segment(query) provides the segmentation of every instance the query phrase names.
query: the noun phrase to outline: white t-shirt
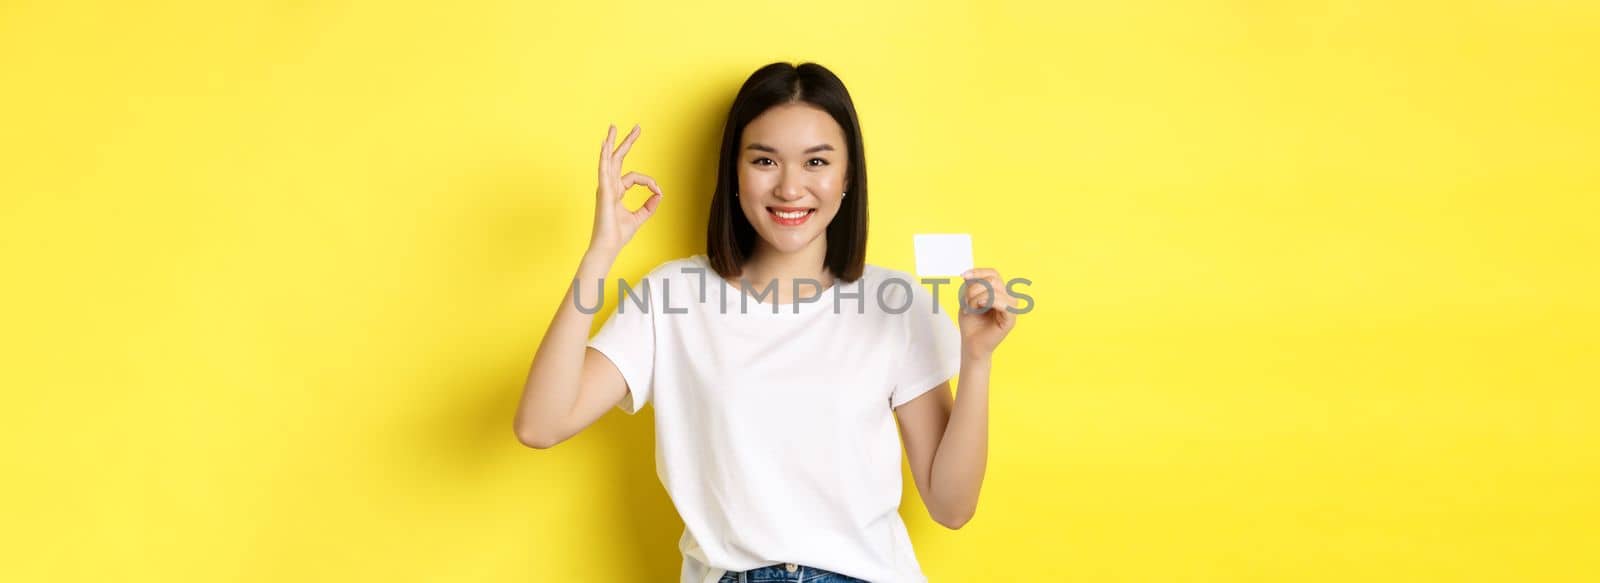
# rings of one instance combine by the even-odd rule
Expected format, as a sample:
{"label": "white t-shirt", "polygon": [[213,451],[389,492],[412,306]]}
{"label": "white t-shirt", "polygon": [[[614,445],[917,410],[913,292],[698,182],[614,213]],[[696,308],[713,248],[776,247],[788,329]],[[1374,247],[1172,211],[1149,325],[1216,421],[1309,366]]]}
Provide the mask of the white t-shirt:
{"label": "white t-shirt", "polygon": [[[632,415],[648,401],[655,407],[656,472],[686,526],[680,540],[683,583],[713,583],[729,570],[741,571],[778,563],[804,564],[877,583],[926,582],[898,509],[901,499],[901,444],[892,410],[958,374],[961,336],[948,311],[938,307],[932,290],[904,272],[867,264],[862,278],[818,291],[817,286],[802,284],[799,296],[818,296],[816,302],[773,304],[771,294],[757,299],[768,282],[752,282],[749,295],[711,269],[706,256],[699,254],[662,263],[616,300],[618,308],[589,343],[618,366],[630,390],[618,407]],[[953,293],[960,279],[937,288],[938,294]],[[606,295],[620,294],[614,282],[608,282]]]}

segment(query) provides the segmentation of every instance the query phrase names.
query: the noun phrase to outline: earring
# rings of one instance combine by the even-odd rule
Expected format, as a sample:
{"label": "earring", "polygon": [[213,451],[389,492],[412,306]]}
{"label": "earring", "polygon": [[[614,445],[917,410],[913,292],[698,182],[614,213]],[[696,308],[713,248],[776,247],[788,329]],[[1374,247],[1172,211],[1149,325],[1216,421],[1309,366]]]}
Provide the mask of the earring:
{"label": "earring", "polygon": [[841,198],[848,195],[848,193],[847,192],[843,192],[841,195]]}
{"label": "earring", "polygon": [[739,195],[737,191],[736,191],[732,194],[736,197],[740,196]]}

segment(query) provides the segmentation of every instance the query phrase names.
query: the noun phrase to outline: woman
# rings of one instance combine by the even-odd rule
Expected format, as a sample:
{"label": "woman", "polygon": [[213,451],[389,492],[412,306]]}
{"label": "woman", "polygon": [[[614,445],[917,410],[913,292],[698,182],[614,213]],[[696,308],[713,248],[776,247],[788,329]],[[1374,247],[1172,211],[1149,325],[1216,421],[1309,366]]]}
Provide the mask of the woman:
{"label": "woman", "polygon": [[[736,96],[725,127],[705,253],[662,263],[635,286],[619,286],[618,310],[586,344],[592,314],[603,303],[603,282],[620,250],[660,206],[664,193],[651,177],[620,169],[641,131],[637,125],[614,151],[616,128],[611,126],[601,150],[596,215],[590,246],[535,356],[514,423],[520,441],[534,448],[550,448],[590,425],[613,406],[633,415],[648,400],[655,404],[657,474],[683,520],[681,582],[690,583],[765,581],[925,581],[898,510],[901,496],[899,429],[918,489],[933,519],[954,530],[974,514],[986,462],[990,355],[1015,324],[1014,303],[994,269],[976,269],[965,274],[959,328],[939,308],[934,295],[903,272],[864,263],[868,202],[862,138],[853,104],[840,79],[820,65],[773,63],[754,72]],[[623,191],[637,184],[654,192],[637,211],[621,203]],[[960,399],[953,399],[949,380],[959,372]]]}

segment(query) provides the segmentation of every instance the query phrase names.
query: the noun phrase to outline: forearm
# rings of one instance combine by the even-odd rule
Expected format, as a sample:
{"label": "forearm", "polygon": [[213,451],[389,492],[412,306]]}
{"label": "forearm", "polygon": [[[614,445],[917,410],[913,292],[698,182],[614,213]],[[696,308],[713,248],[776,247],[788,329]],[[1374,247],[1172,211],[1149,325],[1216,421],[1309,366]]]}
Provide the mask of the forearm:
{"label": "forearm", "polygon": [[584,254],[576,270],[575,283],[570,284],[537,349],[526,380],[514,423],[518,435],[530,435],[548,431],[573,410],[581,390],[580,380],[593,314],[578,310],[579,301],[586,309],[598,308],[603,294],[604,281],[616,257],[616,252],[591,249]]}
{"label": "forearm", "polygon": [[992,360],[990,356],[964,356],[961,366],[953,410],[934,457],[930,474],[931,487],[942,517],[939,521],[953,528],[966,523],[975,513],[986,468],[989,418],[989,389]]}

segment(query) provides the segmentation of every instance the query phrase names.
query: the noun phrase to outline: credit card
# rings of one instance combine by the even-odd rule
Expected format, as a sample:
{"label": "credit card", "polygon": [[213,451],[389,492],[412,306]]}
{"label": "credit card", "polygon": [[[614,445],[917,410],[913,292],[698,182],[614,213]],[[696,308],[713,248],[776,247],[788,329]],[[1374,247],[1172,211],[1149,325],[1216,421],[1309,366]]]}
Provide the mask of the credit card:
{"label": "credit card", "polygon": [[962,273],[975,267],[970,234],[914,234],[914,247],[917,273],[919,277],[935,277],[946,276],[959,278]]}

